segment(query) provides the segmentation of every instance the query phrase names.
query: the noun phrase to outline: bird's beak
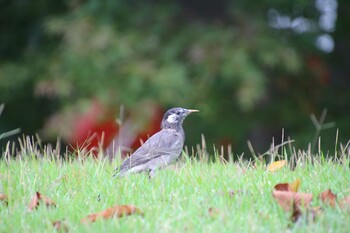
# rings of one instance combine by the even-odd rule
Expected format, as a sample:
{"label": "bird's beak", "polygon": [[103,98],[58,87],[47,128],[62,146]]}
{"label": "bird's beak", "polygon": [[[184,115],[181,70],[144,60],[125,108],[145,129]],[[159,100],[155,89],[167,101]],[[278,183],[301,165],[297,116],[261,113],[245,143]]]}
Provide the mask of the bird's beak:
{"label": "bird's beak", "polygon": [[187,109],[187,115],[191,113],[198,112],[199,112],[199,110],[191,109]]}

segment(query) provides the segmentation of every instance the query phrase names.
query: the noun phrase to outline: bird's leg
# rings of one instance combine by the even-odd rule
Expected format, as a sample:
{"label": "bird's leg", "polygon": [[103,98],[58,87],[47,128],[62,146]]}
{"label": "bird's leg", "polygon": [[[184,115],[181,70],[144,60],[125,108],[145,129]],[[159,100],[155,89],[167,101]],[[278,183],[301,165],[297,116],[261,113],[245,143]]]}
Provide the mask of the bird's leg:
{"label": "bird's leg", "polygon": [[149,178],[150,180],[154,177],[156,170],[157,169],[150,169],[149,172]]}

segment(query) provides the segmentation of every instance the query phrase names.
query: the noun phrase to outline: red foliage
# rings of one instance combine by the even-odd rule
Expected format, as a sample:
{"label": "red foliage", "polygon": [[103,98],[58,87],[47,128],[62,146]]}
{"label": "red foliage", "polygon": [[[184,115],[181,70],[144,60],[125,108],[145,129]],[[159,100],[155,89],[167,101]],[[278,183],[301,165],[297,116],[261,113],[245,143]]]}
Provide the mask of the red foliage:
{"label": "red foliage", "polygon": [[93,101],[91,107],[85,114],[76,117],[76,119],[73,123],[72,133],[68,142],[74,149],[91,151],[95,157],[101,147],[104,151],[112,144],[113,140],[119,137],[123,139],[130,137],[128,140],[122,140],[124,144],[118,146],[135,150],[152,135],[160,130],[160,123],[162,119],[164,111],[158,106],[147,106],[154,109],[150,117],[142,120],[146,121],[145,127],[133,133],[131,128],[134,123],[133,121],[140,116],[130,116],[126,120],[127,124],[123,125],[123,130],[120,131],[120,127],[116,122],[116,117],[114,112],[101,104],[99,101]]}

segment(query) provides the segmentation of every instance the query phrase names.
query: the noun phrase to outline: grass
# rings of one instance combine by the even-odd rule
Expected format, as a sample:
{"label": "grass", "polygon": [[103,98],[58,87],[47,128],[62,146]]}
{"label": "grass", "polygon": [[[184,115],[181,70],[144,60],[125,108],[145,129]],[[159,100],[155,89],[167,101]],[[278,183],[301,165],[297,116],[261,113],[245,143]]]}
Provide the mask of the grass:
{"label": "grass", "polygon": [[[38,154],[33,153],[28,149],[25,156],[20,156],[15,159],[0,159],[0,191],[8,195],[8,206],[0,202],[0,232],[53,232],[52,221],[62,220],[70,232],[346,232],[350,227],[350,212],[337,208],[324,207],[324,213],[314,221],[304,221],[298,224],[291,223],[289,213],[285,213],[273,198],[271,192],[275,184],[282,182],[291,182],[299,178],[301,179],[300,191],[314,193],[313,206],[323,205],[317,197],[319,193],[329,188],[341,198],[350,194],[349,155],[344,156],[340,161],[325,160],[321,155],[310,161],[310,159],[299,159],[294,172],[287,167],[273,173],[268,172],[264,164],[257,162],[254,166],[250,163],[240,161],[235,163],[206,163],[184,157],[173,167],[158,172],[154,179],[149,180],[147,175],[137,174],[118,179],[110,178],[118,162],[104,159],[96,160],[90,158],[65,161],[44,157],[37,159]],[[134,215],[118,219],[100,220],[90,224],[84,224],[79,221],[89,214],[101,211],[118,204],[131,204],[137,206],[144,212],[144,216]],[[57,202],[57,208],[47,208],[43,205],[33,212],[28,212],[27,207],[31,198],[37,190]],[[213,209],[211,214],[209,208]]]}

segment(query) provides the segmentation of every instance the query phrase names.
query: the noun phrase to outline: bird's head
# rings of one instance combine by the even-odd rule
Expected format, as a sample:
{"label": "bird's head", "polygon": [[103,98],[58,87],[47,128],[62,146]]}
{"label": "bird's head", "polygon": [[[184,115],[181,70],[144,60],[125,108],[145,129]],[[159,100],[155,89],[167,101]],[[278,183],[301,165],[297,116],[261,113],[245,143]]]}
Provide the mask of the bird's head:
{"label": "bird's head", "polygon": [[191,113],[196,112],[197,112],[200,110],[188,109],[178,107],[170,109],[164,114],[161,126],[163,128],[173,128],[177,126],[182,124],[184,119]]}

